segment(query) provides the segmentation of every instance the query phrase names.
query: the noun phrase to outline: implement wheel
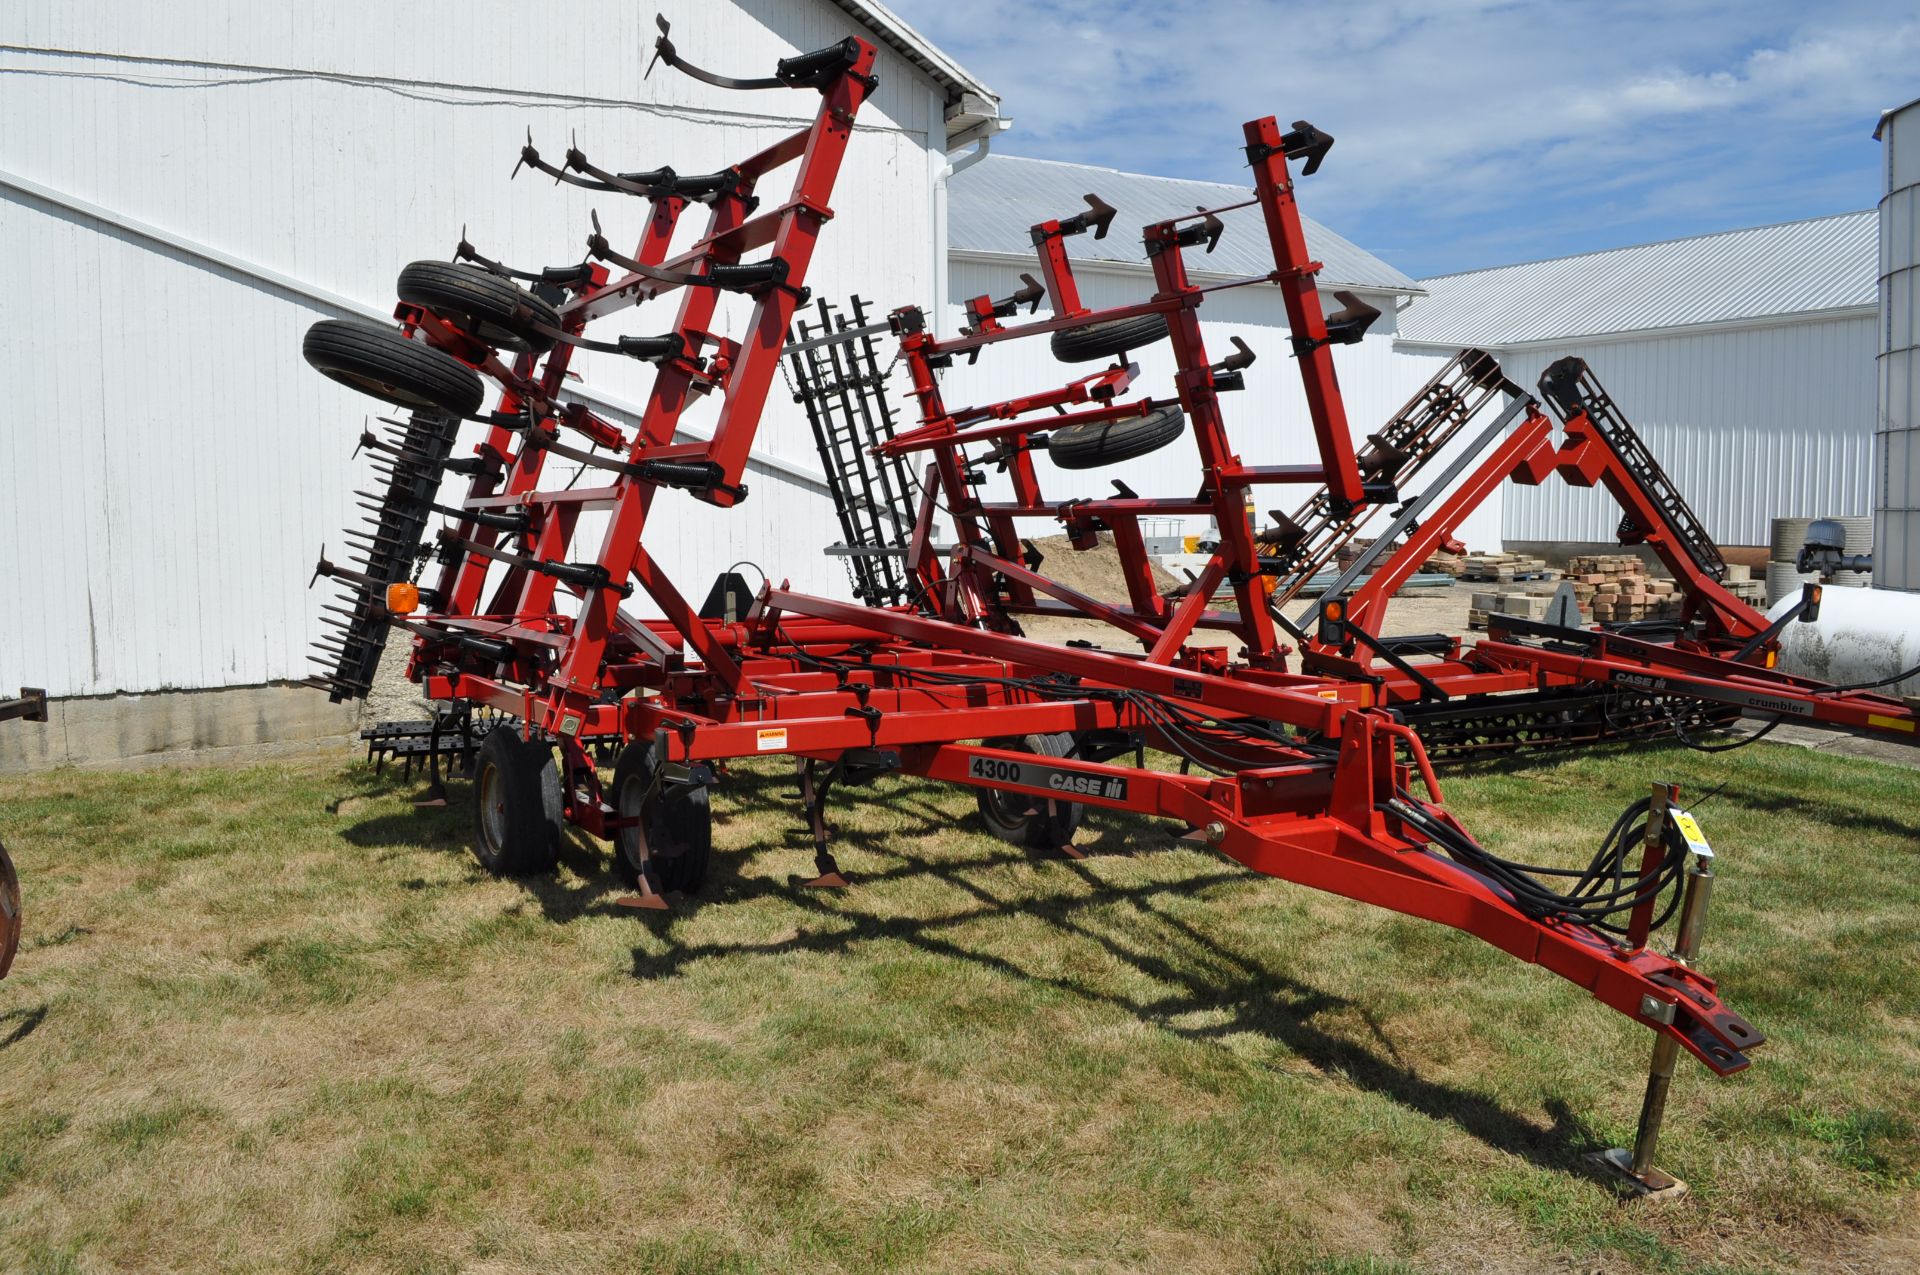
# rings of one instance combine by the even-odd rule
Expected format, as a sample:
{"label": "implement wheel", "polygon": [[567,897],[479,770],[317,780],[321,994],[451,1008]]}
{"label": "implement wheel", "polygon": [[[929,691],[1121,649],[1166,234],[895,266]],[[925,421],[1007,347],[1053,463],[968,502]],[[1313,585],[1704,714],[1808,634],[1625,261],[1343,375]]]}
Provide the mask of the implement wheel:
{"label": "implement wheel", "polygon": [[696,894],[704,884],[711,856],[711,812],[707,787],[669,786],[657,782],[653,742],[634,741],[623,750],[615,764],[610,798],[619,818],[637,818],[639,823],[615,830],[615,859],[622,877],[638,890],[649,889],[643,875],[651,867],[653,890]]}
{"label": "implement wheel", "polygon": [[561,320],[552,306],[508,279],[475,266],[430,260],[413,262],[399,273],[396,292],[402,302],[423,307],[490,346],[518,353],[540,353],[552,348],[555,339],[530,327],[530,319],[558,328]]}
{"label": "implement wheel", "polygon": [[5,978],[17,951],[21,930],[21,897],[17,874],[13,863],[4,846],[0,844],[0,978]]}
{"label": "implement wheel", "polygon": [[560,778],[548,745],[523,741],[513,727],[499,727],[490,732],[481,743],[474,764],[475,856],[493,875],[505,877],[532,875],[551,870],[556,862],[564,824]]}
{"label": "implement wheel", "polygon": [[303,342],[303,355],[311,366],[333,380],[361,392],[412,410],[470,415],[481,405],[485,389],[477,372],[443,351],[407,338],[396,329],[363,322],[323,319],[310,327]]}
{"label": "implement wheel", "polygon": [[1177,406],[1169,406],[1142,416],[1068,426],[1049,434],[1047,453],[1056,466],[1069,470],[1092,469],[1149,454],[1162,448],[1181,436],[1185,429],[1184,415]]}
{"label": "implement wheel", "polygon": [[[1084,815],[1084,807],[1077,803],[994,788],[977,788],[974,793],[981,818],[990,833],[1005,842],[1034,849],[1054,850],[1070,845]],[[1041,759],[1067,757],[1075,744],[1071,735],[1065,732],[985,740],[987,747],[1034,754]]]}
{"label": "implement wheel", "polygon": [[1070,363],[1088,362],[1121,355],[1136,348],[1153,344],[1166,337],[1169,330],[1166,314],[1156,313],[1112,320],[1077,328],[1060,329],[1052,334],[1051,347],[1056,359]]}

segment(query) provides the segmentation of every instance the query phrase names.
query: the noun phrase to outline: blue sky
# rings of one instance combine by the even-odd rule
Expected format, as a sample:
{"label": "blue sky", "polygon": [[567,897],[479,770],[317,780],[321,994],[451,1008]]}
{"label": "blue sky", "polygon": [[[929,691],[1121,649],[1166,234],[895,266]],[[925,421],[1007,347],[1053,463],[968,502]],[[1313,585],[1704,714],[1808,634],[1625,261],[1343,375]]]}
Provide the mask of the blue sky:
{"label": "blue sky", "polygon": [[1308,119],[1339,139],[1326,165],[1301,191],[1307,213],[1417,277],[1870,207],[1879,199],[1882,155],[1870,135],[1880,110],[1920,97],[1920,7],[1912,3],[1644,2],[1567,3],[1562,0],[1330,0],[1308,5],[1259,0],[888,0],[890,7],[997,91],[1016,126],[995,143],[995,151],[1216,181],[1243,181],[1238,125],[1260,115]]}

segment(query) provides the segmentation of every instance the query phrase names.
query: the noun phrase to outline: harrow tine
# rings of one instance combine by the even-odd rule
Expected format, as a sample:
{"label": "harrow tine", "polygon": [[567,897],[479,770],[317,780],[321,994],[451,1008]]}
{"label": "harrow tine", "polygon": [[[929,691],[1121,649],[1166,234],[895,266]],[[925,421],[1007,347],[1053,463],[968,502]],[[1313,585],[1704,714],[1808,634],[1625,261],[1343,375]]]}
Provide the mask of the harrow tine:
{"label": "harrow tine", "polygon": [[664,57],[671,66],[676,63],[677,53],[669,37],[670,24],[663,14],[656,13],[656,23],[660,33],[655,42],[654,52],[643,75],[643,81],[649,77],[654,68]]}
{"label": "harrow tine", "polygon": [[339,566],[326,559],[323,548],[322,556],[317,564],[309,586],[322,575],[359,583],[375,590],[383,590],[386,583],[371,576]]}

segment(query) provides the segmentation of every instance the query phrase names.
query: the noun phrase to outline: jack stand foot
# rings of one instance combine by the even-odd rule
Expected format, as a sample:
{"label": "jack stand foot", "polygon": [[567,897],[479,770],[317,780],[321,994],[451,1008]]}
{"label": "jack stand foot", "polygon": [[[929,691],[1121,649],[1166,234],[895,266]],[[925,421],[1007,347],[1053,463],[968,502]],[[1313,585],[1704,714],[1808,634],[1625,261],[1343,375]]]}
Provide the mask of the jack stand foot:
{"label": "jack stand foot", "polygon": [[623,896],[614,900],[616,906],[640,910],[670,911],[673,905],[667,896],[653,893]]}
{"label": "jack stand foot", "polygon": [[448,797],[444,786],[437,784],[429,788],[426,794],[412,803],[415,809],[443,808],[448,805]]}
{"label": "jack stand foot", "polygon": [[1686,1182],[1651,1166],[1643,1173],[1637,1173],[1632,1169],[1633,1154],[1630,1149],[1615,1148],[1602,1152],[1591,1153],[1585,1158],[1600,1168],[1608,1179],[1623,1187],[1631,1198],[1661,1203],[1677,1201],[1688,1195],[1689,1188]]}
{"label": "jack stand foot", "polygon": [[1071,861],[1078,861],[1085,860],[1088,856],[1086,852],[1081,850],[1070,842],[1060,845],[1058,849],[1062,856]]}
{"label": "jack stand foot", "polygon": [[833,855],[823,848],[818,850],[815,857],[816,877],[799,881],[801,888],[843,889],[848,887],[849,883],[842,874]]}

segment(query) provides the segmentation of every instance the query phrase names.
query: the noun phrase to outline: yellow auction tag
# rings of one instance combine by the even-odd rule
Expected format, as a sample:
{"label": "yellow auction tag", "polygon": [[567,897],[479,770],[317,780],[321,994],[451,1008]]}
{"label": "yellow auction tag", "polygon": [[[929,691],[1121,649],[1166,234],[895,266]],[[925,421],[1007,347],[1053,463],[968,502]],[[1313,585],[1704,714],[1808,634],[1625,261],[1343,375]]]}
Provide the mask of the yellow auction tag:
{"label": "yellow auction tag", "polygon": [[1670,811],[1670,818],[1674,827],[1687,843],[1690,851],[1697,856],[1703,858],[1712,858],[1714,853],[1695,817],[1685,809],[1675,808]]}

